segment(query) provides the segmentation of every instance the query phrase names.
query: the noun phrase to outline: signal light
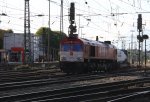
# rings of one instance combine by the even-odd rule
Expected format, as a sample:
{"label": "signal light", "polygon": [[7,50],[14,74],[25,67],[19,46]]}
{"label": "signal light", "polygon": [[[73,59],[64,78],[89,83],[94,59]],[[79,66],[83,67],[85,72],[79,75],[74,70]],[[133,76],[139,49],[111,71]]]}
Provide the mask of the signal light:
{"label": "signal light", "polygon": [[74,3],[71,3],[70,12],[70,19],[71,21],[75,20],[75,10]]}
{"label": "signal light", "polygon": [[77,31],[76,26],[73,26],[73,32],[76,32]]}
{"label": "signal light", "polygon": [[139,35],[137,35],[137,40],[138,38],[139,42],[143,42],[143,37]]}
{"label": "signal light", "polygon": [[137,24],[137,28],[139,31],[140,33],[142,30],[142,15],[140,14],[138,14],[138,19]]}

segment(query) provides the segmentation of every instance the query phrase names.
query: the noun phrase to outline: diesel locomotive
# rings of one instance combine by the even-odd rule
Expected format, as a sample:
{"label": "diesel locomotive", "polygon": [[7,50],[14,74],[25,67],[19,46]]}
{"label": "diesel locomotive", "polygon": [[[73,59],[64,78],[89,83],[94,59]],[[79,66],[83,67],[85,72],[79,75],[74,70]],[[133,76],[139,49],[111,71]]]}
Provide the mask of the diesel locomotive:
{"label": "diesel locomotive", "polygon": [[117,48],[108,41],[103,42],[99,41],[89,40],[84,38],[72,37],[65,37],[60,43],[60,66],[61,70],[67,73],[79,73],[95,71],[101,71],[101,70],[105,71],[109,71],[115,68],[117,68]]}

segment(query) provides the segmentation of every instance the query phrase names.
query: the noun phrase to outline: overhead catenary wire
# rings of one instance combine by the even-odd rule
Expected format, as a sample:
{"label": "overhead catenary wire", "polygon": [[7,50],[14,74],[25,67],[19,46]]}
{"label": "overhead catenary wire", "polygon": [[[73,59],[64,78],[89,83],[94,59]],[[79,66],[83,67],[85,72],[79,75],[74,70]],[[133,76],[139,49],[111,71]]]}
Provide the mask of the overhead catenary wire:
{"label": "overhead catenary wire", "polygon": [[[79,1],[75,0],[71,0],[74,1],[75,1],[76,4],[81,6],[88,7],[85,4],[86,1],[89,7],[90,5],[90,13],[88,8],[79,8],[79,6],[76,6],[76,15],[79,12],[83,14],[83,18],[82,16],[81,19],[89,18],[92,20],[90,21],[95,23],[96,20],[94,19],[101,18],[101,21],[99,21],[100,23],[105,22],[112,23],[113,20],[112,17],[111,13],[115,14],[113,15],[119,17],[120,16],[121,19],[115,19],[116,23],[117,22],[121,24],[117,26],[124,26],[125,24],[130,27],[133,27],[133,23],[127,22],[126,22],[124,18],[127,16],[134,16],[135,19],[136,17],[136,15],[140,12],[128,12],[125,8],[120,6],[115,2],[112,0],[111,1],[111,8],[114,9],[115,9],[115,6],[119,6],[119,10],[118,12],[111,12],[110,10],[110,5],[108,9],[108,7],[103,5],[103,3],[102,3],[97,0],[90,1],[88,0],[84,0],[84,5],[80,3],[79,5]],[[7,6],[6,6],[2,4],[1,5],[6,7],[3,8],[6,8],[6,12],[8,9],[8,11],[12,8],[13,8],[12,10],[19,12],[21,13],[16,14],[18,15],[8,13],[9,17],[9,19],[16,19],[20,16],[23,15],[23,9],[19,7],[19,9],[16,5],[16,7],[11,6],[11,4],[9,4],[8,0],[7,1]],[[150,10],[142,8],[138,8],[140,7],[136,5],[136,4],[129,1],[121,0],[116,0],[118,1],[125,6],[131,6],[132,8],[139,9],[142,11],[148,12]],[[64,7],[63,7],[65,11],[64,13],[65,13],[64,15],[68,14],[68,10],[70,1],[68,0],[64,0]],[[31,9],[31,15],[38,14],[40,13],[37,11],[41,11],[39,12],[43,11],[36,7],[33,7],[33,5],[29,5],[33,8],[34,8],[34,10],[33,14]],[[60,7],[60,1],[58,0],[52,0],[52,4],[57,6]],[[57,18],[51,16],[52,21],[55,22],[54,24],[59,21],[56,20],[59,19],[59,15]],[[33,22],[31,26],[36,26],[36,22]],[[93,7],[93,3],[99,6],[98,8],[94,6]],[[64,20],[66,23],[68,19],[66,18],[64,18]],[[133,21],[135,24],[134,28],[135,26],[136,28],[136,18],[135,21]],[[84,20],[86,21],[82,22],[87,24],[88,21]],[[109,29],[105,28],[103,28],[107,31]],[[101,24],[97,24],[101,27]],[[45,12],[44,15],[47,15]],[[134,2],[138,2],[136,1],[134,0]],[[47,17],[44,18],[47,19]],[[78,22],[78,21],[79,20],[75,21]],[[112,24],[111,26],[113,26]],[[65,27],[67,27],[66,25]],[[127,3],[124,3],[125,2]],[[15,17],[17,18],[14,18]]]}

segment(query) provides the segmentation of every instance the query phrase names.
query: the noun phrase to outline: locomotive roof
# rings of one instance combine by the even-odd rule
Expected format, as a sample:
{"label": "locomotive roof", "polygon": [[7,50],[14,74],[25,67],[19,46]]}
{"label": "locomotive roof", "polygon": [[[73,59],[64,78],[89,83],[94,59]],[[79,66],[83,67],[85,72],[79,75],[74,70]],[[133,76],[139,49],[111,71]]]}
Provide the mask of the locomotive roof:
{"label": "locomotive roof", "polygon": [[100,45],[104,47],[116,48],[114,45],[105,43],[100,41],[92,40],[87,39],[83,38],[80,38],[81,41],[85,44],[91,45],[95,46]]}

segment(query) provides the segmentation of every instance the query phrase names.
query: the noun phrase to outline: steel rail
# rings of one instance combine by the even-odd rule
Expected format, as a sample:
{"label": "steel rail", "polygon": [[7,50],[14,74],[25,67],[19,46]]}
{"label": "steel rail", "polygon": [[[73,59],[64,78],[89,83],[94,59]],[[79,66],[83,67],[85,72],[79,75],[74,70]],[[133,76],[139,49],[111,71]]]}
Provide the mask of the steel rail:
{"label": "steel rail", "polygon": [[[131,80],[125,81],[117,82],[102,84],[96,83],[98,84],[90,85],[81,86],[73,87],[65,88],[50,90],[44,91],[40,91],[28,93],[19,94],[8,96],[6,96],[0,97],[0,100],[4,101],[12,99],[25,99],[25,97],[29,99],[31,98],[44,96],[48,95],[64,93],[77,91],[77,90],[79,91],[84,90],[82,91],[91,89],[96,88],[100,88],[102,92],[107,91],[105,90],[111,91],[109,90],[116,89],[127,88],[127,87],[143,83],[150,83],[150,78],[144,78],[142,79]],[[62,100],[67,99],[72,99],[68,101],[72,101],[73,97],[71,95],[70,98],[68,97],[64,97],[54,98],[55,102],[58,98],[58,100],[64,99]],[[77,97],[76,97],[77,99],[79,98]]]}
{"label": "steel rail", "polygon": [[[110,98],[116,98],[116,94],[118,98],[121,94],[123,94],[128,95],[134,92],[146,90],[150,90],[150,87],[140,88],[136,88],[130,89],[128,90],[123,88],[119,88],[112,86],[111,89],[107,88],[108,87],[94,88],[94,87],[89,89],[83,90],[82,89],[78,90],[71,91],[67,92],[66,91],[58,94],[48,94],[48,96],[38,97],[35,98],[19,101],[22,102],[36,101],[41,102],[45,101],[52,102],[50,101],[57,102],[67,102],[67,101],[71,102],[75,102],[88,100],[87,102],[106,102],[106,100],[112,99]],[[94,100],[90,100],[92,99],[94,98]],[[119,96],[118,95],[119,93]],[[114,96],[115,94],[115,97]],[[106,98],[103,98],[104,97]]]}
{"label": "steel rail", "polygon": [[52,78],[48,77],[51,79],[32,80],[28,81],[17,82],[13,82],[9,83],[0,84],[0,91],[7,90],[16,89],[29,87],[34,86],[34,87],[36,86],[49,85],[63,83],[73,82],[78,81],[80,81],[87,80],[85,81],[90,80],[99,79],[111,77],[115,76],[117,76],[113,74],[112,76],[112,74],[110,75],[105,74],[99,75],[95,74],[97,75],[93,74],[92,75],[90,74],[84,74],[82,75],[74,75],[70,76],[62,75],[54,76],[57,78]]}

